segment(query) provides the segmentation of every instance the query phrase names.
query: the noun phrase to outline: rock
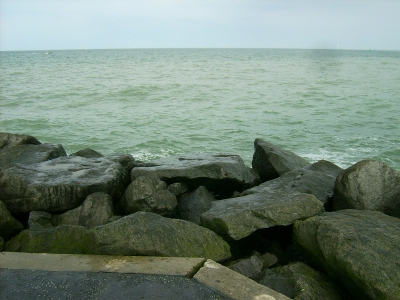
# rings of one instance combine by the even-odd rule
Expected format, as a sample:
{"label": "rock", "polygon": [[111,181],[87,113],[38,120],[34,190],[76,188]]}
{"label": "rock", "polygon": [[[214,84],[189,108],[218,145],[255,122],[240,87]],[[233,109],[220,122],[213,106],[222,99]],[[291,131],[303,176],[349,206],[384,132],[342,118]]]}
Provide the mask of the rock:
{"label": "rock", "polygon": [[304,219],[324,212],[323,204],[312,195],[295,192],[278,190],[273,192],[261,192],[240,197],[216,201],[212,203],[211,208],[201,216],[201,225],[208,228],[223,236],[228,236],[236,240],[242,239],[257,230],[263,228],[267,228],[279,225],[288,225],[294,223],[294,221]]}
{"label": "rock", "polygon": [[46,161],[67,155],[65,150],[62,145],[42,144],[37,145],[27,144],[11,147],[7,147],[0,150],[0,168],[5,169],[11,168],[17,164],[27,165]]}
{"label": "rock", "polygon": [[290,171],[275,179],[266,182],[243,192],[242,195],[258,193],[265,191],[272,191],[282,189],[304,193],[311,194],[313,195],[324,204],[325,209],[329,210],[332,206],[332,200],[336,179],[338,175],[342,170],[341,168],[327,161],[322,160],[303,168]]}
{"label": "rock", "polygon": [[107,159],[117,163],[120,163],[121,165],[125,171],[123,179],[125,186],[128,186],[131,182],[131,170],[136,166],[136,162],[132,155],[128,154],[116,154],[108,156],[107,155]]}
{"label": "rock", "polygon": [[254,280],[260,277],[263,271],[263,261],[256,255],[252,255],[251,257],[235,262],[227,267],[249,278]]}
{"label": "rock", "polygon": [[80,206],[74,209],[68,211],[62,214],[56,215],[51,216],[51,223],[56,226],[63,225],[68,225],[83,226],[87,228],[91,228],[109,223],[111,218],[114,216],[114,211],[112,198],[108,195],[104,193],[99,192],[90,195],[86,198]]}
{"label": "rock", "polygon": [[294,295],[293,299],[298,300],[318,300],[322,299],[327,300],[336,300],[351,299],[351,297],[340,287],[336,284],[326,275],[317,271],[305,264],[300,262],[297,262],[271,269],[277,276],[286,278],[294,289]]}
{"label": "rock", "polygon": [[253,169],[258,172],[262,181],[264,182],[278,177],[289,171],[304,167],[310,164],[309,162],[293,153],[289,151],[284,150],[277,146],[262,140],[263,139],[256,139],[254,143],[255,152],[253,156],[252,165]]}
{"label": "rock", "polygon": [[16,252],[41,253],[84,254],[91,254],[93,251],[93,241],[91,236],[86,228],[79,226],[62,225],[60,226],[39,230],[24,230],[5,244],[5,251]]}
{"label": "rock", "polygon": [[229,197],[236,190],[242,191],[260,183],[258,176],[250,168],[246,167],[240,156],[234,155],[201,153],[203,154],[190,154],[159,159],[133,169],[131,175],[133,180],[141,176],[154,176],[164,181],[169,185],[176,182],[184,182],[189,186],[189,190],[192,191],[200,186],[204,186],[218,198]]}
{"label": "rock", "polygon": [[315,265],[326,271],[330,278],[341,283],[352,294],[355,299],[400,299],[400,252],[399,248],[400,242],[400,220],[375,211],[361,210],[342,210],[335,212],[329,212],[295,223],[293,231],[295,244],[300,248]]}
{"label": "rock", "polygon": [[223,261],[227,259],[231,256],[228,244],[220,237],[213,232],[190,222],[182,220],[165,218],[153,213],[143,212],[139,212],[124,217],[111,223],[91,229],[90,231],[94,236],[94,254],[148,256],[192,257],[200,257],[207,258],[217,261]]}
{"label": "rock", "polygon": [[28,228],[31,230],[41,230],[47,228],[53,227],[53,225],[51,221],[51,214],[44,211],[31,211],[29,214],[28,224]]}
{"label": "rock", "polygon": [[0,237],[2,237],[6,240],[7,240],[11,237],[17,234],[24,229],[24,226],[10,214],[5,205],[0,200]]}
{"label": "rock", "polygon": [[35,210],[51,212],[63,212],[78,207],[88,195],[97,192],[103,192],[110,195],[114,199],[118,199],[121,195],[124,189],[123,178],[124,171],[121,165],[113,162],[105,158],[89,159],[76,156],[77,157],[62,157],[45,162],[27,165],[20,165],[4,170],[0,174],[0,188],[2,191],[0,198],[11,213],[25,213]]}
{"label": "rock", "polygon": [[70,156],[78,156],[86,158],[97,158],[102,157],[104,156],[100,153],[94,150],[89,148],[85,148],[85,149],[80,150],[74,153],[71,153]]}
{"label": "rock", "polygon": [[178,218],[192,222],[200,226],[200,218],[201,214],[205,212],[211,208],[211,204],[215,199],[208,191],[203,185],[189,195],[182,199],[177,207],[177,214]]}
{"label": "rock", "polygon": [[178,182],[168,185],[168,190],[177,196],[177,197],[185,193],[189,190],[188,186],[185,183],[181,182]]}
{"label": "rock", "polygon": [[349,209],[370,210],[374,210],[382,212],[386,214],[400,218],[400,173],[381,162],[370,160],[365,160],[359,162],[340,173],[336,181],[333,203],[333,210]]}
{"label": "rock", "polygon": [[261,260],[263,264],[263,268],[268,268],[274,265],[278,262],[278,259],[276,255],[272,254],[267,252],[261,255],[257,255],[260,260]]}
{"label": "rock", "polygon": [[29,135],[15,134],[3,132],[0,132],[0,149],[2,149],[27,144],[38,145],[42,143],[39,140],[34,137]]}
{"label": "rock", "polygon": [[0,252],[4,251],[3,250],[4,245],[4,241],[3,237],[0,237]]}
{"label": "rock", "polygon": [[172,216],[174,212],[177,202],[176,196],[167,189],[167,183],[152,177],[141,176],[134,180],[128,187],[120,200],[119,199],[118,205],[121,212],[126,215],[141,211],[153,212],[165,216]]}
{"label": "rock", "polygon": [[288,279],[282,276],[278,275],[274,272],[269,269],[267,269],[263,271],[262,278],[257,282],[272,289],[292,299],[295,295],[295,291],[293,286],[289,281]]}

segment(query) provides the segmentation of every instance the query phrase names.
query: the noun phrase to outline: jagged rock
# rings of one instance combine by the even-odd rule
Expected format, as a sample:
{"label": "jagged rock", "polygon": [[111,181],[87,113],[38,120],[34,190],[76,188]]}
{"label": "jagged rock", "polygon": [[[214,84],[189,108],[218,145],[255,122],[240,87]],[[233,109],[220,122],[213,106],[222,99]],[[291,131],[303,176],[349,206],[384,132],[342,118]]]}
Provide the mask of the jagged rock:
{"label": "jagged rock", "polygon": [[280,176],[289,171],[304,167],[310,164],[308,161],[287,150],[284,150],[277,146],[267,142],[261,139],[256,139],[254,143],[254,149],[255,151],[253,156],[252,165],[253,169],[257,171],[262,181],[271,180]]}
{"label": "jagged rock", "polygon": [[211,204],[215,199],[208,191],[203,185],[187,196],[182,199],[177,207],[177,214],[178,218],[192,222],[200,226],[200,218],[201,214],[205,212],[211,208]]}
{"label": "jagged rock", "polygon": [[17,134],[8,133],[4,132],[0,132],[0,149],[21,145],[27,144],[38,145],[42,143],[35,137],[29,135]]}
{"label": "jagged rock", "polygon": [[28,224],[28,228],[31,230],[39,230],[51,227],[53,227],[51,220],[52,215],[51,214],[44,211],[31,211],[29,214]]}
{"label": "jagged rock", "polygon": [[400,220],[386,215],[380,212],[364,210],[342,210],[335,212],[329,212],[301,221],[295,222],[293,231],[295,243],[307,256],[313,263],[326,271],[330,278],[341,283],[352,294],[355,299],[400,299],[400,252],[399,248],[400,242]]}
{"label": "jagged rock", "polygon": [[331,208],[331,205],[336,179],[338,175],[342,170],[341,168],[330,162],[322,160],[307,166],[303,168],[290,171],[275,179],[266,182],[243,192],[242,195],[258,193],[265,191],[269,192],[281,189],[285,189],[302,193],[312,194],[318,199],[323,202],[325,209]]}
{"label": "jagged rock", "polygon": [[300,300],[318,300],[322,299],[327,300],[338,300],[351,299],[347,293],[326,275],[315,270],[302,262],[295,262],[288,265],[277,267],[270,270],[279,276],[286,278],[294,289],[294,297],[291,299]]}
{"label": "jagged rock", "polygon": [[157,256],[188,257],[200,257],[207,258],[217,261],[222,261],[227,259],[231,256],[228,244],[220,237],[213,232],[190,222],[182,220],[165,218],[153,213],[143,212],[139,212],[124,217],[111,223],[91,229],[95,241],[94,248],[94,254],[118,255]]}
{"label": "jagged rock", "polygon": [[5,205],[0,200],[0,237],[2,237],[6,240],[13,236],[17,234],[24,229],[24,226],[10,214]]}
{"label": "jagged rock", "polygon": [[227,267],[245,276],[254,280],[260,277],[263,271],[263,261],[256,255],[252,255],[251,257],[237,261]]}
{"label": "jagged rock", "polygon": [[80,150],[74,153],[71,153],[70,156],[78,156],[86,158],[97,158],[102,157],[104,156],[100,153],[94,150],[89,148],[85,148],[85,149]]}
{"label": "jagged rock", "polygon": [[93,251],[93,236],[89,234],[87,229],[85,227],[77,226],[62,225],[55,227],[39,230],[24,230],[5,244],[5,251],[16,252],[41,253],[79,254],[91,254]]}
{"label": "jagged rock", "polygon": [[153,212],[165,216],[172,216],[174,212],[177,202],[176,196],[167,189],[167,184],[164,182],[153,177],[141,176],[134,180],[128,187],[120,200],[119,199],[118,205],[121,212],[126,215],[140,211]]}
{"label": "jagged rock", "polygon": [[63,212],[78,207],[88,195],[97,192],[103,192],[108,194],[114,199],[118,199],[121,195],[124,189],[123,179],[124,171],[122,167],[119,163],[115,163],[105,158],[89,159],[76,156],[77,157],[62,157],[45,162],[27,165],[19,165],[0,172],[0,188],[2,191],[0,198],[11,213],[25,213],[34,210],[38,210],[50,212]]}
{"label": "jagged rock", "polygon": [[278,259],[276,255],[267,252],[261,255],[257,255],[260,260],[261,260],[263,264],[263,268],[268,268],[274,265],[278,262]]}
{"label": "jagged rock", "polygon": [[294,287],[287,278],[284,277],[277,274],[269,269],[265,269],[261,277],[257,282],[268,287],[290,298],[292,298],[295,296],[295,292]]}
{"label": "jagged rock", "polygon": [[236,240],[241,239],[249,235],[258,229],[281,225],[288,225],[294,223],[294,221],[307,218],[324,212],[323,204],[312,195],[301,193],[282,190],[277,190],[273,192],[262,192],[239,197],[212,202],[211,208],[201,216],[201,225],[208,228],[223,236],[228,236]]}
{"label": "jagged rock", "polygon": [[170,184],[177,182],[182,182],[186,183],[191,191],[200,186],[204,186],[219,198],[230,197],[235,190],[242,191],[252,187],[260,183],[258,176],[250,168],[246,167],[240,156],[236,155],[203,153],[201,154],[190,154],[159,159],[146,164],[133,168],[131,175],[133,180],[141,176],[154,176]]}
{"label": "jagged rock", "polygon": [[168,190],[177,196],[177,197],[187,192],[189,190],[188,185],[182,182],[175,182],[177,183],[173,183],[169,185],[168,186]]}
{"label": "jagged rock", "polygon": [[27,165],[46,161],[67,155],[65,150],[62,145],[44,144],[35,145],[29,144],[24,144],[11,147],[7,147],[0,150],[0,168],[5,169],[11,168],[17,164]]}
{"label": "jagged rock", "polygon": [[116,154],[108,156],[107,155],[107,159],[117,163],[120,163],[121,165],[125,171],[123,179],[125,186],[128,186],[131,182],[131,170],[136,166],[136,162],[132,155],[128,154]]}
{"label": "jagged rock", "polygon": [[98,192],[100,193],[95,193],[88,196],[79,207],[68,211],[62,214],[56,215],[51,216],[51,223],[56,226],[63,225],[70,225],[83,226],[87,228],[91,228],[109,223],[111,218],[114,216],[114,211],[112,198],[108,195],[104,193]]}
{"label": "jagged rock", "polygon": [[340,173],[336,181],[333,203],[333,210],[349,209],[370,210],[374,210],[382,212],[386,214],[400,218],[400,173],[381,162],[370,160],[365,160],[359,162]]}

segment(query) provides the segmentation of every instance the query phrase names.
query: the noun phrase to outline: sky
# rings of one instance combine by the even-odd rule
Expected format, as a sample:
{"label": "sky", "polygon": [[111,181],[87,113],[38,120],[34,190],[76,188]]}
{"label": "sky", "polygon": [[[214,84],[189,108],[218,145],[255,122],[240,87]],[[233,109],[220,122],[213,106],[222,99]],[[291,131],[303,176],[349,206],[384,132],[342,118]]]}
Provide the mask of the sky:
{"label": "sky", "polygon": [[0,0],[0,51],[17,50],[101,49],[114,48],[249,48],[358,49],[400,50],[400,0],[214,0]]}

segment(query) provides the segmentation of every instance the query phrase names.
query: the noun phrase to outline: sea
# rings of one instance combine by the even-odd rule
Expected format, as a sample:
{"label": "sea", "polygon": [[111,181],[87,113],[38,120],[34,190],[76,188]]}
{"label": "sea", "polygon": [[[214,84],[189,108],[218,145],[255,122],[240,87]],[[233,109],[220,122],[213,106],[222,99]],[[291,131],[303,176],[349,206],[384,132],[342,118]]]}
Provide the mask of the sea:
{"label": "sea", "polygon": [[260,138],[307,159],[310,163],[320,160],[329,160],[344,169],[363,159],[379,160],[400,171],[400,51],[352,50],[338,49],[328,50],[272,49],[121,49],[49,51],[1,51],[0,131],[33,135],[43,143],[62,144],[69,154],[85,148],[90,148],[107,155],[120,153],[131,154],[136,160],[145,161],[188,153],[224,153],[240,155],[247,165],[251,166],[255,139]]}

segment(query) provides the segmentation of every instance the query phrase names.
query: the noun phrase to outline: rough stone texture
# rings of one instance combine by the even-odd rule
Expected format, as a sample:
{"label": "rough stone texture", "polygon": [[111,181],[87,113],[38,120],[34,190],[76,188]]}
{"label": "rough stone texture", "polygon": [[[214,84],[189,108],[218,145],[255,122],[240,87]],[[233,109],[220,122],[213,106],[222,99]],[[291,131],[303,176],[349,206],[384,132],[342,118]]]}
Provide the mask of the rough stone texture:
{"label": "rough stone texture", "polygon": [[308,161],[289,151],[282,149],[277,146],[267,142],[261,139],[256,139],[254,143],[254,149],[255,151],[253,156],[252,165],[253,169],[257,171],[262,181],[271,180],[280,176],[289,171],[304,167],[310,164]]}
{"label": "rough stone texture", "polygon": [[5,169],[11,168],[17,164],[27,165],[46,161],[67,155],[65,150],[62,145],[44,144],[35,145],[29,144],[25,144],[12,147],[6,147],[0,150],[0,168]]}
{"label": "rough stone texture", "polygon": [[86,158],[97,158],[102,157],[104,156],[100,153],[94,150],[89,148],[85,148],[85,149],[80,150],[74,153],[71,153],[70,156],[78,156]]}
{"label": "rough stone texture", "polygon": [[263,269],[263,261],[256,255],[252,255],[251,257],[235,262],[235,263],[228,266],[231,269],[249,278],[254,280],[260,277],[262,273]]}
{"label": "rough stone texture", "polygon": [[41,230],[46,228],[53,227],[53,225],[51,221],[51,214],[44,211],[31,211],[29,214],[28,224],[28,228],[31,230]]}
{"label": "rough stone texture", "polygon": [[355,299],[400,299],[400,220],[375,211],[361,210],[343,210],[335,212],[326,213],[301,221],[296,222],[293,230],[295,243],[308,257],[313,263],[324,269],[333,280],[338,281],[352,294]]}
{"label": "rough stone texture", "polygon": [[260,280],[258,280],[259,283],[276,291],[292,299],[295,295],[295,291],[293,286],[288,279],[282,276],[278,275],[270,269],[265,269]]}
{"label": "rough stone texture", "polygon": [[264,191],[272,191],[280,189],[285,189],[314,195],[317,199],[323,202],[325,209],[331,208],[332,200],[336,179],[342,169],[334,164],[327,161],[322,160],[300,169],[293,170],[286,173],[278,178],[266,182],[243,192],[242,195],[245,195],[257,193]]}
{"label": "rough stone texture", "polygon": [[201,214],[205,212],[211,208],[211,204],[215,199],[208,191],[203,185],[187,196],[182,199],[177,207],[177,214],[178,218],[192,222],[196,224],[200,225],[200,218]]}
{"label": "rough stone texture", "polygon": [[94,228],[90,230],[94,237],[95,242],[94,247],[94,254],[125,255],[161,256],[184,257],[200,257],[212,259],[216,261],[222,261],[227,259],[231,256],[228,244],[220,237],[213,232],[207,229],[183,220],[165,218],[153,213],[141,212],[130,215],[108,224]]}
{"label": "rough stone texture", "polygon": [[83,201],[82,205],[74,209],[58,215],[52,215],[51,220],[52,224],[56,226],[61,225],[70,225],[83,226],[87,228],[91,228],[109,223],[114,214],[113,202],[111,197],[104,193],[99,192],[90,195]]}
{"label": "rough stone texture", "polygon": [[174,212],[177,202],[176,196],[167,189],[167,184],[164,182],[153,177],[140,176],[136,179],[128,186],[118,204],[120,212],[126,215],[141,211],[153,212],[165,216],[172,216]]}
{"label": "rough stone texture", "polygon": [[203,153],[201,154],[190,154],[179,156],[165,158],[156,160],[133,169],[131,175],[133,180],[141,176],[155,176],[169,184],[177,182],[184,182],[189,186],[189,190],[193,190],[200,186],[204,186],[217,197],[222,198],[230,197],[235,190],[241,191],[254,186],[260,183],[258,176],[250,168],[246,167],[240,156],[236,155]]}
{"label": "rough stone texture", "polygon": [[53,253],[76,254],[90,254],[92,251],[93,243],[92,236],[88,234],[88,230],[86,228],[79,226],[62,225],[60,226],[49,228],[42,230],[24,230],[5,244],[5,251],[16,252],[43,253]]}
{"label": "rough stone texture", "polygon": [[293,299],[298,300],[336,300],[351,299],[351,297],[340,287],[336,284],[326,275],[317,271],[305,264],[300,262],[297,262],[286,265],[270,269],[279,276],[286,278],[294,288],[294,295]]}
{"label": "rough stone texture", "polygon": [[258,256],[261,260],[263,262],[263,266],[264,268],[268,268],[274,265],[278,262],[278,259],[276,255],[272,254],[267,252],[268,253],[261,254],[263,255],[258,255]]}
{"label": "rough stone texture", "polygon": [[172,184],[171,183],[168,187],[168,190],[177,196],[177,197],[187,192],[189,190],[188,185],[182,182],[177,182]]}
{"label": "rough stone texture", "polygon": [[17,146],[19,145],[30,144],[37,145],[41,144],[41,142],[33,136],[20,134],[15,134],[3,132],[0,132],[0,149]]}
{"label": "rough stone texture", "polygon": [[381,162],[369,160],[365,160],[359,162],[340,173],[336,181],[333,203],[333,210],[349,209],[372,210],[379,211],[391,216],[400,217],[400,173]]}
{"label": "rough stone texture", "polygon": [[115,154],[113,155],[107,156],[107,159],[117,163],[120,163],[121,165],[125,171],[123,179],[124,181],[125,186],[128,186],[131,182],[131,170],[136,166],[136,162],[132,155],[128,154]]}
{"label": "rough stone texture", "polygon": [[13,236],[17,234],[24,229],[24,226],[10,214],[5,205],[0,200],[0,237],[2,237],[6,240]]}
{"label": "rough stone texture", "polygon": [[278,190],[274,192],[262,192],[245,196],[223,200],[213,202],[211,209],[201,215],[201,225],[208,228],[223,236],[228,236],[236,240],[241,239],[249,235],[258,229],[267,228],[278,225],[291,225],[294,221],[307,218],[324,212],[323,204],[312,195],[295,192]]}
{"label": "rough stone texture", "polygon": [[114,199],[119,198],[124,190],[123,179],[124,170],[121,165],[104,158],[88,159],[76,156],[77,157],[62,157],[45,162],[28,165],[19,165],[0,172],[0,188],[2,191],[0,198],[4,203],[10,212],[15,213],[37,210],[52,212],[63,212],[74,208],[80,205],[87,196],[96,192],[103,192],[108,194]]}

